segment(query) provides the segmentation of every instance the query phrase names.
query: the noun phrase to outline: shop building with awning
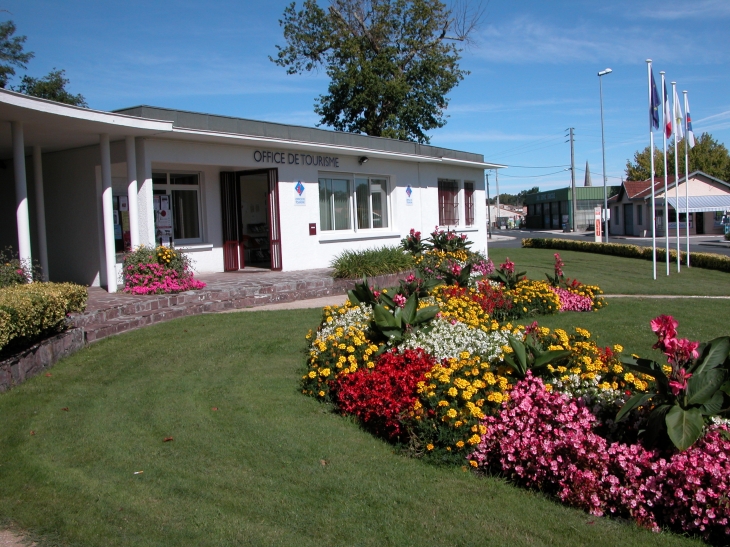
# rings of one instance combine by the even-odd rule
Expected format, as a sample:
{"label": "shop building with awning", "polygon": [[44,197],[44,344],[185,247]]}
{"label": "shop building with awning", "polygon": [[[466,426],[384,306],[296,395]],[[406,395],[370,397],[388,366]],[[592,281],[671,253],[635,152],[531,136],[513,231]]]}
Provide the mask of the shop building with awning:
{"label": "shop building with awning", "polygon": [[474,241],[473,250],[487,251],[487,221],[484,170],[505,167],[484,161],[483,155],[409,142],[268,122],[144,106],[109,112],[69,106],[0,89],[0,249],[11,245],[21,258],[39,263],[47,279],[105,286],[112,293],[121,281],[122,253],[139,245],[167,244],[190,256],[198,273],[235,272],[251,267],[290,271],[329,267],[333,258],[343,252],[397,244],[413,228],[427,235],[435,226],[456,231]]}
{"label": "shop building with awning", "polygon": [[671,231],[676,230],[678,221],[680,229],[684,234],[689,222],[689,235],[720,235],[724,233],[724,223],[730,208],[730,183],[711,176],[698,170],[676,181],[673,175],[667,177],[667,211],[664,210],[664,178],[656,177],[653,186],[650,180],[623,182],[618,194],[609,200],[611,212],[610,234],[640,237],[651,237],[651,195],[653,190],[656,206],[656,234],[663,236],[667,227]]}

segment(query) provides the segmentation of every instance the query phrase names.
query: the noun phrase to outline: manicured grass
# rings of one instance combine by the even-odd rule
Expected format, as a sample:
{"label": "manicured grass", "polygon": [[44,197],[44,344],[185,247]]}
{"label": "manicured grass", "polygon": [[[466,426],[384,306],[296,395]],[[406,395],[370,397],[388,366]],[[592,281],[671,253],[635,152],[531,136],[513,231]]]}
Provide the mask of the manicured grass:
{"label": "manicured grass", "polygon": [[571,251],[557,251],[545,249],[519,248],[515,249],[491,248],[488,253],[497,268],[507,256],[515,263],[518,271],[526,271],[530,279],[545,279],[545,273],[553,274],[554,256],[555,252],[559,252],[565,264],[564,271],[565,275],[591,285],[598,285],[607,294],[695,295],[726,296],[730,295],[730,274],[712,270],[682,266],[680,274],[676,270],[676,263],[670,264],[670,275],[666,276],[666,264],[662,262],[657,264],[657,280],[653,279],[652,263],[646,260],[617,257]]}
{"label": "manicured grass", "polygon": [[[702,545],[697,541],[670,534],[654,534],[629,524],[590,516],[514,487],[499,478],[478,477],[459,468],[441,468],[398,454],[394,448],[359,429],[351,420],[333,414],[329,408],[298,392],[305,332],[319,321],[318,309],[281,312],[255,312],[185,318],[104,340],[56,365],[50,377],[42,375],[0,396],[0,517],[38,535],[45,545],[115,546],[246,545],[326,546],[437,545],[592,545],[659,546]],[[593,331],[606,327],[605,337],[614,339],[621,303],[611,303],[606,313],[573,315],[593,320]],[[631,314],[635,305],[629,304],[624,313]],[[706,308],[710,317],[717,309]]]}
{"label": "manicured grass", "polygon": [[660,299],[638,298],[607,298],[608,305],[598,312],[586,313],[564,313],[536,318],[540,325],[552,328],[562,328],[572,333],[575,326],[587,329],[601,346],[619,344],[623,346],[626,353],[634,353],[647,358],[660,359],[660,352],[650,349],[657,339],[650,327],[650,321],[661,314],[673,315],[679,322],[678,332],[680,338],[703,341],[730,334],[730,327],[727,322],[715,319],[726,315],[730,304],[730,300],[716,299]]}

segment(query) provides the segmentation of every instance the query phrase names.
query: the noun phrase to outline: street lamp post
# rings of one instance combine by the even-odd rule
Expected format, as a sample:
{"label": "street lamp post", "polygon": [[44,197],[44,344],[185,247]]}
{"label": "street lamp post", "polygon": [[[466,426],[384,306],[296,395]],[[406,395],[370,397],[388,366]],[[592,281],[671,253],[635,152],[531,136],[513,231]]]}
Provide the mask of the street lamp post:
{"label": "street lamp post", "polygon": [[604,216],[603,220],[604,234],[604,241],[608,244],[608,219],[607,196],[607,182],[606,173],[605,150],[604,121],[603,110],[602,87],[602,76],[611,73],[613,69],[607,68],[605,70],[598,72],[599,81],[600,99],[601,121],[602,146],[603,166],[603,176],[604,198]]}

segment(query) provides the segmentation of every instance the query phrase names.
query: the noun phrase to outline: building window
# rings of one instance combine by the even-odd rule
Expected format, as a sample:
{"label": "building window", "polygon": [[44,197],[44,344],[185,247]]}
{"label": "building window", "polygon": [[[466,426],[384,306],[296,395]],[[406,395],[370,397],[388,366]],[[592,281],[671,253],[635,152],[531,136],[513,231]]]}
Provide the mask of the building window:
{"label": "building window", "polygon": [[[389,226],[388,215],[388,180],[381,177],[355,177],[354,180],[349,178],[333,178],[321,177],[319,183],[320,230],[324,231],[345,230],[362,230],[386,228]],[[353,227],[353,217],[356,223]]]}
{"label": "building window", "polygon": [[637,225],[643,225],[643,206],[639,205],[637,207]]}
{"label": "building window", "polygon": [[619,215],[619,206],[615,206],[614,209],[614,218],[613,220],[615,224],[616,225],[620,224]]}
{"label": "building window", "polygon": [[439,223],[440,226],[455,226],[459,224],[458,182],[455,180],[439,179],[438,184]]}
{"label": "building window", "polygon": [[320,229],[323,231],[340,230],[346,230],[351,228],[349,199],[350,193],[349,187],[351,182],[346,179],[319,178]]}
{"label": "building window", "polygon": [[466,226],[473,226],[475,223],[475,216],[474,193],[474,182],[464,182],[464,192],[465,214],[465,222]]}
{"label": "building window", "polygon": [[156,232],[162,230],[164,225],[158,217],[166,206],[172,213],[172,229],[174,240],[179,243],[200,241],[202,237],[200,225],[200,175],[196,173],[165,173],[157,172],[152,174],[156,228]]}
{"label": "building window", "polygon": [[380,178],[355,178],[355,199],[357,226],[357,230],[374,228],[375,229],[388,227],[387,194],[387,180]]}

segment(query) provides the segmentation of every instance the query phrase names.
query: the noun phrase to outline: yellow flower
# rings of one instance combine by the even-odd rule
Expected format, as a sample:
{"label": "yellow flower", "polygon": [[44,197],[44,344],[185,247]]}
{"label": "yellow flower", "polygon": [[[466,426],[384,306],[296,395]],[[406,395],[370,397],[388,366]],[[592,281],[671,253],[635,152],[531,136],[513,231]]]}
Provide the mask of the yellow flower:
{"label": "yellow flower", "polygon": [[460,440],[460,441],[457,442],[456,445],[458,448],[463,448],[465,444],[464,442]]}
{"label": "yellow flower", "polygon": [[451,408],[447,411],[446,415],[450,418],[455,418],[457,415],[457,413],[455,409]]}
{"label": "yellow flower", "polygon": [[427,450],[430,451],[434,449],[434,445],[430,443],[426,445]]}

